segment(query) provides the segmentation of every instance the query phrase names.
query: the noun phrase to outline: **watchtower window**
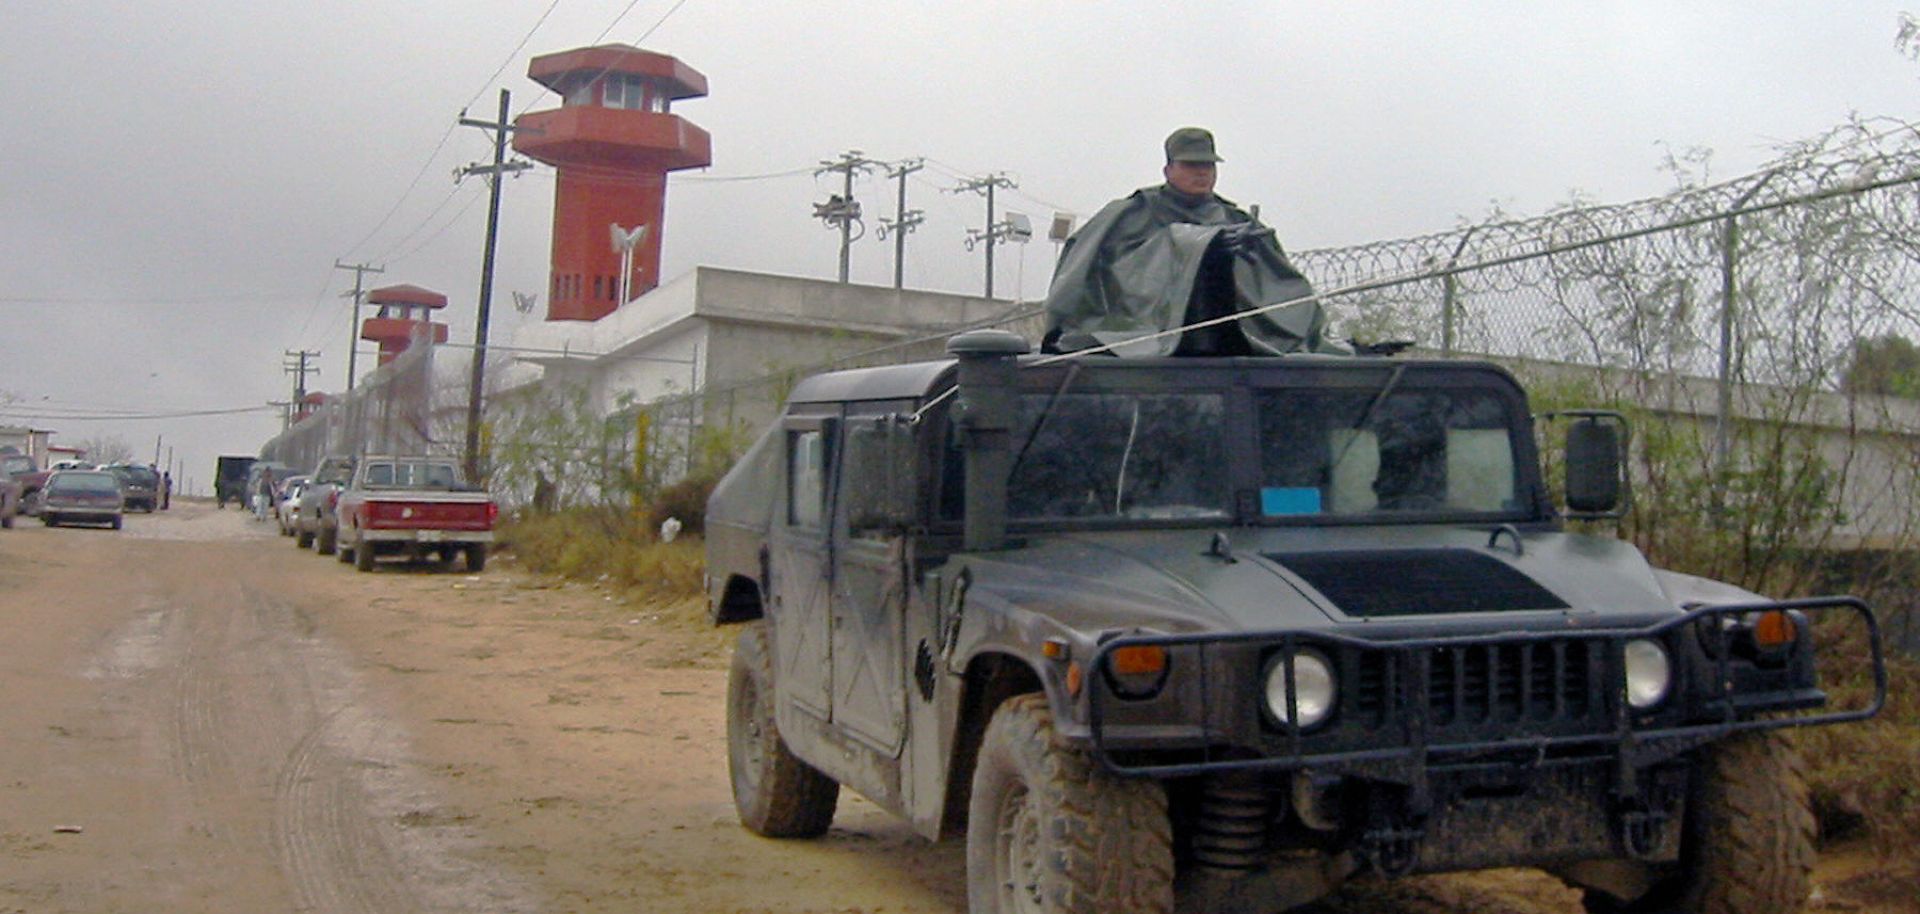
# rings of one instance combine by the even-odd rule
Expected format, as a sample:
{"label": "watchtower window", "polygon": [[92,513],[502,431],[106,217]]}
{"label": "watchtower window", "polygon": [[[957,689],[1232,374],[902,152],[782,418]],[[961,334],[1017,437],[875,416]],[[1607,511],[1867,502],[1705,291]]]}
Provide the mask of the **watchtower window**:
{"label": "watchtower window", "polygon": [[605,107],[632,110],[660,110],[650,106],[648,97],[653,94],[646,78],[632,74],[609,74],[605,79],[604,101]]}

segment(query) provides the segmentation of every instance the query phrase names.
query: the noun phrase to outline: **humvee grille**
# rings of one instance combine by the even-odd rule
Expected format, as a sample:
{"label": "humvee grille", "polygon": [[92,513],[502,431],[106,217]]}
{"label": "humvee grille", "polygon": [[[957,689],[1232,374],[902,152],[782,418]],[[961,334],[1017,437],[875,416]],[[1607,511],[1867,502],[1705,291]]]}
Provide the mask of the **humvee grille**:
{"label": "humvee grille", "polygon": [[1437,726],[1506,722],[1574,720],[1586,717],[1591,709],[1592,642],[1566,641],[1433,648],[1429,656],[1427,700],[1429,719]]}
{"label": "humvee grille", "polygon": [[[1600,660],[1598,642],[1571,639],[1564,641],[1451,646],[1424,649],[1427,665],[1424,698],[1429,725],[1440,727],[1471,727],[1488,724],[1568,722],[1581,721],[1600,709],[1592,688],[1599,679],[1594,664]],[[1402,653],[1364,650],[1350,653],[1348,673],[1354,683],[1345,710],[1361,728],[1374,729],[1386,725],[1402,703],[1393,696],[1406,676]]]}
{"label": "humvee grille", "polygon": [[1524,574],[1501,561],[1479,552],[1461,549],[1426,549],[1418,550],[1365,550],[1271,554],[1266,557],[1292,570],[1349,616],[1375,617],[1454,613],[1565,609],[1569,605]]}

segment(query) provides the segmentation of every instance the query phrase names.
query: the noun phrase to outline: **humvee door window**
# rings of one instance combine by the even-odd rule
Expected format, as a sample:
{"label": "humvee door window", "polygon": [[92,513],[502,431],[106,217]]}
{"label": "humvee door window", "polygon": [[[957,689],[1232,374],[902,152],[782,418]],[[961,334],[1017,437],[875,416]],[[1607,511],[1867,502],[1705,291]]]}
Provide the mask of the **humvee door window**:
{"label": "humvee door window", "polygon": [[1047,393],[1022,396],[1022,415],[1013,440],[1030,442],[1009,482],[1009,516],[1025,520],[1107,518],[1157,519],[1226,517],[1227,493],[1223,442],[1224,400],[1220,394],[1135,394],[1067,393],[1056,398]]}
{"label": "humvee door window", "polygon": [[1344,515],[1378,512],[1498,512],[1516,509],[1516,474],[1507,401],[1490,391],[1467,389],[1426,389],[1391,391],[1369,410],[1375,390],[1265,390],[1256,395],[1260,435],[1262,512],[1269,517],[1317,513]]}
{"label": "humvee door window", "polygon": [[820,430],[792,431],[788,436],[788,521],[790,525],[817,528],[822,526],[825,509],[826,481],[826,459],[824,438]]}

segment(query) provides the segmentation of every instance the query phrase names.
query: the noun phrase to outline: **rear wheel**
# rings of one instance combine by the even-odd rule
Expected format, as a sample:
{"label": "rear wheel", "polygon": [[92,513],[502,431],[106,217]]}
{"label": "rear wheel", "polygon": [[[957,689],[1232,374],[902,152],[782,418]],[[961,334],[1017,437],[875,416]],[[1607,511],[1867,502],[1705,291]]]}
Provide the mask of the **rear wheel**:
{"label": "rear wheel", "polygon": [[484,570],[487,558],[487,546],[483,544],[472,544],[465,547],[466,570],[471,573],[477,573]]}
{"label": "rear wheel", "polygon": [[775,719],[774,662],[765,620],[746,624],[735,647],[729,677],[727,712],[729,772],[735,804],[742,824],[758,834],[771,837],[811,838],[827,832],[837,805],[839,784],[792,754],[779,733]]}
{"label": "rear wheel", "polygon": [[308,548],[313,545],[314,538],[314,534],[304,530],[296,528],[294,535],[297,548],[304,549]]}
{"label": "rear wheel", "polygon": [[972,783],[967,836],[968,907],[976,914],[1166,914],[1173,910],[1173,859],[1171,829],[1164,789],[1155,781],[1117,778],[1099,769],[1086,754],[1060,743],[1053,729],[1051,710],[1041,694],[1012,697],[996,710],[983,738]]}
{"label": "rear wheel", "polygon": [[359,542],[351,551],[353,555],[353,564],[358,571],[365,572],[371,572],[374,567],[375,554],[371,543]]}
{"label": "rear wheel", "polygon": [[1586,909],[1597,914],[1661,914],[1684,911],[1699,914],[1786,914],[1799,911],[1810,893],[1816,822],[1810,806],[1804,761],[1785,734],[1778,732],[1747,732],[1726,739],[1702,751],[1688,796],[1679,862],[1657,875],[1651,891],[1628,903],[1596,889],[1586,892]]}
{"label": "rear wheel", "polygon": [[123,518],[119,516],[114,516],[111,521],[111,528],[115,530],[120,530],[123,526]]}
{"label": "rear wheel", "polygon": [[335,554],[337,547],[337,529],[322,526],[318,531],[315,546],[316,551],[322,555],[330,555]]}

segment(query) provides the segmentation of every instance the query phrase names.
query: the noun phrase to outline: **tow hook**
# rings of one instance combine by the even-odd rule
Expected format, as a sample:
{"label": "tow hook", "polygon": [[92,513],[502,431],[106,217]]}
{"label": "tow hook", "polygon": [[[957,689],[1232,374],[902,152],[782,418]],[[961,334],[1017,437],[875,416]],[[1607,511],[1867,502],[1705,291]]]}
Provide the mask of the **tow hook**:
{"label": "tow hook", "polygon": [[1424,837],[1424,829],[1395,815],[1365,831],[1358,842],[1357,853],[1373,869],[1385,878],[1395,878],[1412,872],[1418,862],[1420,844]]}
{"label": "tow hook", "polygon": [[1684,789],[1681,784],[1671,783],[1672,778],[1654,777],[1641,796],[1621,801],[1617,817],[1622,850],[1632,860],[1654,860],[1665,848],[1670,823]]}

